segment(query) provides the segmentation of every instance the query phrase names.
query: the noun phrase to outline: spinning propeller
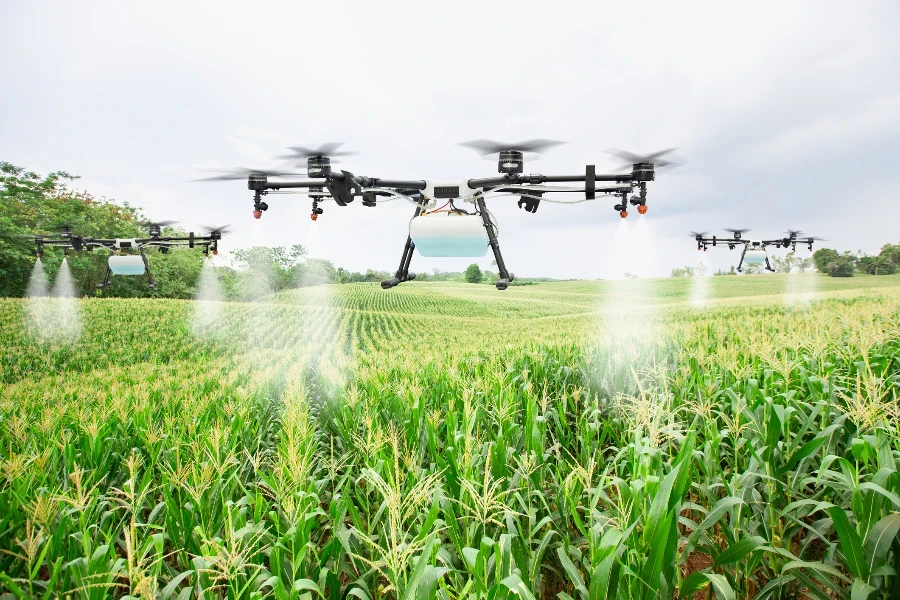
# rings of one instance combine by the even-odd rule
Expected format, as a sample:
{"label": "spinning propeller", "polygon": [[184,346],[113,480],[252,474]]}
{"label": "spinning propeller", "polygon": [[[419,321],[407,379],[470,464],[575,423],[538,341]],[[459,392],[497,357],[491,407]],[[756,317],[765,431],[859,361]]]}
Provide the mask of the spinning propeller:
{"label": "spinning propeller", "polygon": [[793,230],[789,229],[784,232],[788,234],[790,239],[794,240],[795,239],[801,238],[804,240],[827,241],[825,240],[827,239],[813,236],[805,236],[801,230]]}
{"label": "spinning propeller", "polygon": [[621,169],[623,172],[633,168],[637,165],[642,165],[651,166],[655,169],[677,166],[685,162],[683,159],[671,160],[662,157],[673,152],[678,148],[671,148],[644,155],[640,155],[614,148],[610,148],[606,152],[618,158],[622,163]]}
{"label": "spinning propeller", "polygon": [[324,143],[315,149],[299,146],[287,147],[291,154],[278,157],[284,159],[300,159],[304,160],[315,157],[327,157],[331,158],[343,156],[348,156],[356,154],[354,151],[338,151],[338,148],[344,144],[341,142]]}
{"label": "spinning propeller", "polygon": [[491,140],[481,139],[477,139],[457,144],[461,146],[467,147],[485,156],[506,151],[524,153],[534,153],[539,154],[548,149],[556,146],[566,144],[567,142],[545,139],[534,139],[516,143],[508,143]]}
{"label": "spinning propeller", "polygon": [[736,229],[726,228],[723,230],[732,234],[735,239],[741,239],[741,235],[752,230],[750,229]]}
{"label": "spinning propeller", "polygon": [[306,161],[307,173],[309,177],[328,177],[331,173],[331,164],[333,157],[354,155],[355,152],[337,150],[344,143],[338,142],[333,142],[324,144],[314,149],[298,146],[287,148],[291,151],[290,155],[281,156],[280,158],[295,161]]}
{"label": "spinning propeller", "polygon": [[540,154],[547,149],[567,143],[561,141],[545,139],[535,139],[514,143],[509,143],[483,139],[478,139],[457,144],[471,149],[484,156],[498,154],[498,172],[509,175],[521,174],[524,169],[524,153]]}
{"label": "spinning propeller", "polygon": [[201,182],[210,181],[246,180],[256,177],[262,178],[269,177],[292,177],[301,176],[304,174],[285,171],[241,168],[233,168],[221,170],[213,169],[203,170],[212,173],[220,173],[220,175],[207,178],[192,180]]}
{"label": "spinning propeller", "polygon": [[203,230],[210,234],[217,234],[219,235],[231,232],[231,225],[225,225],[223,226],[200,226]]}
{"label": "spinning propeller", "polygon": [[178,221],[170,220],[163,220],[165,221],[152,222],[146,223],[151,238],[158,238],[161,234],[162,228],[175,224]]}

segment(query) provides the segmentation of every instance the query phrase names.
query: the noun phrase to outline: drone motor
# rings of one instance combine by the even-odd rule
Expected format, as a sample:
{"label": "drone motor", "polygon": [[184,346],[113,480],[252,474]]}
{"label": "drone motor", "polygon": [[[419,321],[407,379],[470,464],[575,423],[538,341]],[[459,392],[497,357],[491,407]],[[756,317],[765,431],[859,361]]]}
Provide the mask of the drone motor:
{"label": "drone motor", "polygon": [[314,156],[307,159],[307,173],[310,178],[328,178],[331,174],[331,161],[329,157],[325,156]]}
{"label": "drone motor", "polygon": [[519,174],[523,173],[524,167],[524,157],[522,152],[515,150],[504,150],[499,153],[498,166],[498,172],[506,174]]}

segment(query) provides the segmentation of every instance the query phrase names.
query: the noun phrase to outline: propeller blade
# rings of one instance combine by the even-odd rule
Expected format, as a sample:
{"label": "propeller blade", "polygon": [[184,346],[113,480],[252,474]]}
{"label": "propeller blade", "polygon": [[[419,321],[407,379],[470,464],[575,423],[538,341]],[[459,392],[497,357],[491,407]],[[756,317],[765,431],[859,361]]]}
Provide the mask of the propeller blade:
{"label": "propeller blade", "polygon": [[249,178],[252,175],[263,175],[269,177],[288,177],[305,176],[305,173],[297,173],[289,171],[256,169],[238,168],[233,169],[215,170],[206,170],[206,172],[215,173],[222,173],[219,175],[207,178],[196,179],[191,181],[198,182],[219,181],[242,180]]}
{"label": "propeller blade", "polygon": [[535,139],[514,143],[509,143],[483,139],[477,139],[457,144],[471,149],[483,155],[495,154],[504,151],[513,151],[539,153],[556,146],[565,144],[568,142],[546,139]]}
{"label": "propeller blade", "polygon": [[279,157],[285,159],[306,159],[314,157],[326,157],[331,158],[341,156],[348,156],[356,154],[356,152],[350,151],[338,151],[338,148],[343,145],[343,142],[332,142],[320,145],[318,148],[309,148],[300,146],[288,147],[292,154]]}
{"label": "propeller blade", "polygon": [[146,226],[151,227],[166,227],[177,223],[179,221],[171,220],[165,220],[161,221],[150,222],[146,223]]}
{"label": "propeller blade", "polygon": [[726,228],[722,230],[732,233],[742,234],[751,231],[751,229],[734,229]]}
{"label": "propeller blade", "polygon": [[33,241],[38,237],[45,238],[49,236],[43,235],[45,236],[13,232],[8,232],[0,231],[0,238],[13,239],[27,239]]}
{"label": "propeller blade", "polygon": [[216,232],[222,234],[226,233],[231,232],[230,225],[226,225],[222,226],[201,226],[202,229],[210,233],[214,233]]}
{"label": "propeller blade", "polygon": [[697,232],[689,231],[689,236],[694,238],[701,237],[701,238],[706,237],[706,236],[708,232],[704,231],[705,232]]}
{"label": "propeller blade", "polygon": [[[671,166],[676,166],[685,162],[683,159],[671,160],[662,157],[673,152],[678,148],[671,148],[643,155],[636,154],[626,151],[614,148],[610,148],[606,152],[618,158],[629,166],[638,163],[652,163],[655,168],[663,168]],[[674,159],[678,157],[671,157]]]}

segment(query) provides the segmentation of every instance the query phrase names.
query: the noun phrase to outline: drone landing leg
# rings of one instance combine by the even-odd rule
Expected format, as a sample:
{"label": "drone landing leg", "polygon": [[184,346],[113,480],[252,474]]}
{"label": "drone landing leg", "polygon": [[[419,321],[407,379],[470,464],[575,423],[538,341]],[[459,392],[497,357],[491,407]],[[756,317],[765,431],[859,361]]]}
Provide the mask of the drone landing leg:
{"label": "drone landing leg", "polygon": [[96,289],[100,289],[104,288],[109,285],[109,276],[110,278],[111,271],[109,267],[107,267],[104,278],[102,283],[94,285]]}
{"label": "drone landing leg", "polygon": [[[415,245],[410,236],[408,235],[407,239],[401,259],[399,268],[395,274],[395,277],[381,282],[382,289],[389,289],[398,285],[403,282],[412,280],[416,277],[415,273],[410,274],[409,269],[413,253],[415,249]],[[422,210],[421,206],[417,208],[413,217],[419,216]]]}
{"label": "drone landing leg", "polygon": [[737,271],[740,272],[742,271],[742,265],[746,251],[747,247],[745,244],[743,251],[742,249],[741,257],[739,263],[737,267]]}
{"label": "drone landing leg", "polygon": [[489,243],[492,249],[498,269],[500,277],[496,284],[497,290],[504,290],[508,288],[510,282],[514,280],[515,276],[507,271],[503,258],[501,254],[498,241],[495,232],[495,228],[488,215],[484,199],[480,197],[476,199],[476,205],[482,217],[483,223],[489,238]]}
{"label": "drone landing leg", "polygon": [[149,262],[144,252],[143,246],[139,250],[143,261],[148,278],[148,282],[150,289],[155,288],[155,282],[152,276],[151,270],[150,269]]}
{"label": "drone landing leg", "polygon": [[766,269],[772,272],[773,272],[776,270],[771,267],[768,256],[766,256]]}

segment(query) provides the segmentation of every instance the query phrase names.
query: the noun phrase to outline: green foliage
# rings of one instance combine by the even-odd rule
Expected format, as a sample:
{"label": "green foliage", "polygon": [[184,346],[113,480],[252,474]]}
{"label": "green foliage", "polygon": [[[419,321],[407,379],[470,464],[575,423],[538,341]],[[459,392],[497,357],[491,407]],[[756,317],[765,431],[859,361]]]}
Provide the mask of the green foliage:
{"label": "green foliage", "polygon": [[876,256],[862,256],[857,259],[857,267],[860,271],[875,275],[889,275],[900,271],[900,245],[887,244],[881,248],[880,254]]}
{"label": "green foliage", "polygon": [[[533,599],[730,598],[891,598],[900,557],[900,439],[896,373],[900,349],[900,276],[861,276],[847,281],[821,276],[821,287],[841,293],[787,309],[780,300],[786,276],[710,280],[716,309],[688,309],[687,280],[552,283],[500,295],[482,285],[410,282],[385,294],[376,283],[285,290],[260,303],[224,303],[221,322],[206,337],[191,333],[195,301],[129,299],[76,301],[84,328],[80,341],[66,344],[32,339],[21,327],[25,301],[0,298],[0,592],[23,598],[52,597],[457,599]],[[626,296],[630,301],[628,322],[616,308]],[[597,300],[609,303],[611,313],[596,312]]]}
{"label": "green foliage", "polygon": [[[0,296],[23,296],[35,258],[34,242],[21,236],[38,234],[57,235],[63,225],[70,225],[74,232],[87,236],[105,236],[134,237],[141,232],[142,214],[126,204],[121,205],[70,189],[68,184],[78,178],[62,171],[42,176],[6,162],[0,162]],[[72,256],[70,266],[80,294],[93,294],[94,284],[101,280],[105,271],[105,259],[100,256]],[[52,277],[62,260],[61,252],[46,252],[44,261]]]}
{"label": "green foliage", "polygon": [[890,256],[864,256],[857,259],[856,266],[860,271],[873,275],[889,275],[897,272],[900,266],[892,261]]}
{"label": "green foliage", "polygon": [[882,248],[879,256],[889,260],[900,269],[900,244],[885,244]]}
{"label": "green foliage", "polygon": [[481,283],[483,279],[483,274],[481,270],[477,264],[473,263],[467,267],[464,275],[466,283]]}
{"label": "green foliage", "polygon": [[732,265],[729,270],[730,271],[724,271],[720,269],[716,271],[715,276],[736,275],[738,274],[734,265]]}
{"label": "green foliage", "polygon": [[688,266],[684,266],[686,267],[672,269],[670,276],[674,278],[689,277],[694,276],[695,271],[694,267]]}
{"label": "green foliage", "polygon": [[813,254],[813,261],[817,270],[821,272],[828,273],[829,271],[828,265],[830,264],[839,258],[839,253],[835,250],[827,248],[822,248],[817,250]]}
{"label": "green foliage", "polygon": [[830,262],[826,266],[828,274],[834,277],[853,277],[856,267],[856,258],[846,251],[845,253],[835,258]]}

